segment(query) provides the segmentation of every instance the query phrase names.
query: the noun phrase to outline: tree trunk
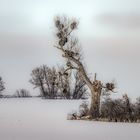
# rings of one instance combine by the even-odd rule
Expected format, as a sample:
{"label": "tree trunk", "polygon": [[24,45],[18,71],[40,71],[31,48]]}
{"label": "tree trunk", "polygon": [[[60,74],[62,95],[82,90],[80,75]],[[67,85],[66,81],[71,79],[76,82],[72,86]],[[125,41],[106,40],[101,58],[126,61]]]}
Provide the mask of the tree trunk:
{"label": "tree trunk", "polygon": [[93,118],[99,118],[100,114],[100,99],[102,88],[102,86],[101,81],[96,80],[96,73],[94,77],[94,81],[92,87],[91,89],[90,87],[91,93],[91,102],[89,111],[89,115]]}
{"label": "tree trunk", "polygon": [[46,96],[47,96],[45,91],[44,86],[41,80],[40,81],[40,89],[44,97],[46,98]]}
{"label": "tree trunk", "polygon": [[93,118],[98,118],[100,115],[100,101],[101,91],[100,90],[96,91],[95,92],[95,87],[93,87],[93,89],[91,91],[91,102],[89,111],[89,115]]}

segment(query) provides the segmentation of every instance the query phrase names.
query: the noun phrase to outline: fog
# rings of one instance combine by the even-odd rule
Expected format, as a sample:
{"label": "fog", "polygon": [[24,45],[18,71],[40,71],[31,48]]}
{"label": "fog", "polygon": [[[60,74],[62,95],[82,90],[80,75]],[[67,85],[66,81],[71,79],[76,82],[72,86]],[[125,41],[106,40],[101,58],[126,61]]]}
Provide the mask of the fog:
{"label": "fog", "polygon": [[84,57],[84,62],[90,75],[94,74],[95,72],[98,74],[98,78],[104,80],[104,81],[115,80],[117,84],[117,90],[120,94],[127,93],[132,97],[136,97],[139,96],[140,88],[139,84],[140,82],[140,65],[139,61],[140,57],[140,0],[105,0],[72,0],[68,1],[62,0],[23,0],[25,1],[17,0],[0,0],[0,74],[5,82],[6,89],[5,94],[13,94],[17,88],[25,88],[29,90],[34,94],[33,86],[29,83],[31,70],[35,67],[44,64],[51,66],[63,65],[64,61],[61,57],[60,52],[52,46],[55,44],[55,32],[53,20],[56,15],[66,15],[70,17],[76,17],[79,21],[79,27],[75,34],[78,36],[80,43],[83,49]]}

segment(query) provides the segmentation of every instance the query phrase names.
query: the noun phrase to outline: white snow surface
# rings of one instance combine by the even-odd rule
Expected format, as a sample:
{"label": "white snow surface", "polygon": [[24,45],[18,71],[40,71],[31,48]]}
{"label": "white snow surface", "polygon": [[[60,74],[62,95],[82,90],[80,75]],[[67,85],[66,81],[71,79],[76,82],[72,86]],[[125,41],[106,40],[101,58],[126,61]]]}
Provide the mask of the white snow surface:
{"label": "white snow surface", "polygon": [[26,99],[0,99],[0,140],[140,140],[140,124],[130,123],[118,123],[102,122],[75,120],[67,120],[67,114],[74,110],[78,110],[79,105],[82,101],[72,100],[45,100],[37,98],[30,98]]}

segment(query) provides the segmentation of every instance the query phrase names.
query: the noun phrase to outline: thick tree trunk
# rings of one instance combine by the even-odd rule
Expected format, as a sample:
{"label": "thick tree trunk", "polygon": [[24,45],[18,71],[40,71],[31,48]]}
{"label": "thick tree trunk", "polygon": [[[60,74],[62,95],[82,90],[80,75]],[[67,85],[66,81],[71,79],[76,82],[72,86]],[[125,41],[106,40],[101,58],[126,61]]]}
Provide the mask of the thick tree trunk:
{"label": "thick tree trunk", "polygon": [[94,79],[94,80],[91,90],[90,88],[91,92],[91,103],[89,111],[89,115],[93,118],[98,118],[100,115],[100,98],[102,89],[102,85],[100,81],[96,80],[96,73]]}
{"label": "thick tree trunk", "polygon": [[40,81],[40,89],[44,97],[46,98],[46,96],[47,96],[45,91],[44,86],[41,80]]}
{"label": "thick tree trunk", "polygon": [[95,90],[94,86],[93,89],[91,91],[91,102],[89,110],[89,115],[93,118],[98,118],[100,115],[100,99],[101,91],[97,90],[99,91],[95,91]]}

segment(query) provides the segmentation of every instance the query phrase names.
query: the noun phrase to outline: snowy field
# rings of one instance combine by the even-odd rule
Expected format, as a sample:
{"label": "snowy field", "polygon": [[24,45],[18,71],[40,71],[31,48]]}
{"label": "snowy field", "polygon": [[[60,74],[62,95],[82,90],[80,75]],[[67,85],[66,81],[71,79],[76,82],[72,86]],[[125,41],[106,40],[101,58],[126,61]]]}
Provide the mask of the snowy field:
{"label": "snowy field", "polygon": [[0,140],[140,140],[140,124],[129,123],[112,123],[102,122],[80,121],[73,121],[67,120],[67,114],[73,110],[77,110],[79,105],[81,101],[77,101],[55,100],[45,100],[34,98],[28,99],[0,99]]}

